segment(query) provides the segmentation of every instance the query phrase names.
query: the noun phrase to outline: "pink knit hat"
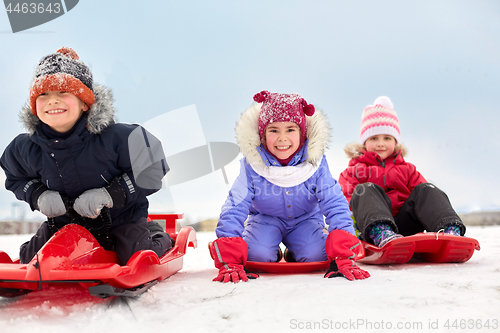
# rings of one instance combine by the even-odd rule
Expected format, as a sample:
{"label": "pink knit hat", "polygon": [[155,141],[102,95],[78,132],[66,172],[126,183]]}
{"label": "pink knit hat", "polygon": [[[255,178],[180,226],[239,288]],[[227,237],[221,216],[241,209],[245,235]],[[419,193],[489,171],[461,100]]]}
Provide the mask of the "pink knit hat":
{"label": "pink knit hat", "polygon": [[259,116],[259,133],[261,140],[265,137],[265,128],[271,123],[276,122],[293,122],[297,124],[301,131],[301,144],[305,142],[307,129],[306,126],[306,115],[311,116],[315,113],[315,108],[313,105],[309,104],[298,94],[293,93],[289,94],[270,93],[269,91],[262,91],[253,96],[254,102],[262,103],[262,107]]}
{"label": "pink knit hat", "polygon": [[362,114],[360,137],[361,144],[364,144],[367,139],[375,135],[384,134],[393,136],[397,142],[400,142],[401,134],[397,114],[393,109],[393,105],[390,99],[385,96],[380,96],[375,100],[374,105],[370,105],[365,108]]}

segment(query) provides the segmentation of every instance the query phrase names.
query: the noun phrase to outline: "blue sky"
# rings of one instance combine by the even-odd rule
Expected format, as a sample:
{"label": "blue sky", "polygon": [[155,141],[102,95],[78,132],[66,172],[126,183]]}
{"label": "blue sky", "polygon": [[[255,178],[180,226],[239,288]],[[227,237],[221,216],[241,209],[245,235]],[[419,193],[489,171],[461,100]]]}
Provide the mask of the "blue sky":
{"label": "blue sky", "polygon": [[[39,59],[63,46],[71,46],[92,69],[95,81],[111,87],[115,95],[118,121],[144,123],[167,112],[195,104],[199,116],[192,128],[201,124],[206,142],[234,142],[234,126],[241,112],[251,104],[253,94],[262,90],[285,93],[296,92],[327,114],[333,129],[332,141],[327,156],[335,179],[348,163],[342,149],[346,144],[358,140],[361,111],[381,94],[391,97],[400,120],[403,142],[409,149],[408,161],[414,163],[422,174],[445,191],[458,212],[500,209],[499,145],[500,39],[500,3],[496,1],[252,1],[155,1],[81,0],[73,10],[54,20],[23,32],[12,34],[6,12],[0,11],[0,94],[2,121],[0,125],[0,147],[2,151],[15,136],[23,130],[18,120],[18,112],[26,99],[33,69]],[[152,211],[181,210],[193,219],[217,216],[227,191],[220,172],[185,184],[180,188],[164,189],[152,199]],[[9,218],[15,197],[4,189],[0,189],[0,218]],[[225,168],[231,180],[237,175],[237,160]],[[179,143],[190,131],[189,126],[179,131]],[[175,208],[164,204],[173,197]],[[163,142],[163,145],[174,145],[178,142]]]}

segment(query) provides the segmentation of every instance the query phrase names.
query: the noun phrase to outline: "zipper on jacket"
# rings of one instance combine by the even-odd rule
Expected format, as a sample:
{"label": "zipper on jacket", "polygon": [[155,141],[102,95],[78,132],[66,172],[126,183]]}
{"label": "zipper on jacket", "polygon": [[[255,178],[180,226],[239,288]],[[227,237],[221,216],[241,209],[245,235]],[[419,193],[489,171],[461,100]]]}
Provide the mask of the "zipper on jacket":
{"label": "zipper on jacket", "polygon": [[384,185],[384,187],[387,187],[386,183],[385,170],[385,161],[379,161],[379,162],[384,169],[383,179]]}

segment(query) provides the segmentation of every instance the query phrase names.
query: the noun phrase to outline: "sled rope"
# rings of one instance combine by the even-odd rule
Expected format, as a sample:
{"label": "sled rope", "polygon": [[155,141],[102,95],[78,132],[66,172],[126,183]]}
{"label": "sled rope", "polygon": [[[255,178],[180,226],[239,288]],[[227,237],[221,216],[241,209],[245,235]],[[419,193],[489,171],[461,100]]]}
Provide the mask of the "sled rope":
{"label": "sled rope", "polygon": [[42,289],[42,282],[41,269],[39,260],[38,256],[38,252],[36,255],[36,263],[32,265],[38,270],[39,274],[39,281],[37,281],[37,289],[40,290]]}
{"label": "sled rope", "polygon": [[444,229],[442,229],[438,230],[438,232],[436,234],[436,240],[439,240],[439,233],[442,232],[443,232],[444,235]]}

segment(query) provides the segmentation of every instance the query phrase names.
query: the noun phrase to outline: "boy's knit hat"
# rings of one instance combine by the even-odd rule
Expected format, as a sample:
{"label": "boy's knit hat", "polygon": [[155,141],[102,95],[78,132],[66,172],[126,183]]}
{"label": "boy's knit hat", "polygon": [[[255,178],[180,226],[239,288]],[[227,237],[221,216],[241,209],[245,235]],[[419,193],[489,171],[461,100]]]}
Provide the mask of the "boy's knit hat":
{"label": "boy's knit hat", "polygon": [[311,116],[315,113],[315,108],[312,104],[308,104],[300,95],[295,93],[289,94],[270,93],[269,91],[262,91],[253,96],[254,101],[262,104],[258,122],[260,139],[263,139],[265,135],[265,130],[268,124],[275,122],[293,122],[297,124],[301,131],[301,144],[305,142],[306,138],[306,115]]}
{"label": "boy's knit hat", "polygon": [[89,107],[94,103],[95,99],[93,91],[93,77],[89,67],[79,60],[78,54],[72,49],[67,47],[63,47],[56,52],[43,58],[35,68],[33,79],[30,90],[29,102],[32,113],[36,116],[36,99],[41,94],[50,91],[63,91],[71,93],[79,98]]}
{"label": "boy's knit hat", "polygon": [[369,105],[363,110],[361,123],[360,140],[363,145],[367,139],[375,135],[384,134],[393,136],[397,142],[400,142],[401,136],[400,128],[397,114],[393,109],[393,104],[389,98],[385,96],[380,96],[375,100],[374,105]]}

